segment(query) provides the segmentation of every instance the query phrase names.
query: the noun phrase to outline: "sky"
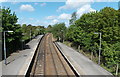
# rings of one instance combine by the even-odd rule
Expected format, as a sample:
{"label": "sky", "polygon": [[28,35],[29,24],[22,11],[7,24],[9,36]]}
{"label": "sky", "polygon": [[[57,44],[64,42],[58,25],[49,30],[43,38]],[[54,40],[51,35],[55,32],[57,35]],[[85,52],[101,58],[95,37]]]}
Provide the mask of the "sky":
{"label": "sky", "polygon": [[94,1],[88,2],[68,2],[71,0],[68,0],[64,2],[2,2],[2,7],[6,6],[4,7],[8,8],[9,6],[13,13],[14,12],[15,12],[18,18],[18,23],[16,24],[31,24],[35,26],[38,26],[39,25],[47,27],[49,25],[53,25],[57,23],[65,22],[65,23],[68,28],[69,24],[69,19],[71,18],[71,14],[74,12],[78,13],[77,14],[77,18],[80,18],[82,14],[94,11],[99,11],[99,10],[104,8],[105,7],[111,7],[117,10],[118,8],[118,2],[92,2]]}

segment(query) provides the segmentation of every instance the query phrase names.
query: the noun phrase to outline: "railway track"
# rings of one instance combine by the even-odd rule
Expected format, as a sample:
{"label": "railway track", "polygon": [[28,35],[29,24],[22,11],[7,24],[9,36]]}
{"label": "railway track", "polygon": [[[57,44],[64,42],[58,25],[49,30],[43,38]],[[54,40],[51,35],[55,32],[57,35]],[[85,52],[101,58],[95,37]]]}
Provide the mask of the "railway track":
{"label": "railway track", "polygon": [[36,54],[33,65],[30,72],[30,77],[39,76],[47,76],[51,75],[60,76],[69,76],[67,77],[71,76],[75,76],[75,74],[64,58],[59,51],[53,42],[53,38],[51,37],[53,37],[51,33],[49,33],[45,35],[41,41],[41,42],[36,53]]}

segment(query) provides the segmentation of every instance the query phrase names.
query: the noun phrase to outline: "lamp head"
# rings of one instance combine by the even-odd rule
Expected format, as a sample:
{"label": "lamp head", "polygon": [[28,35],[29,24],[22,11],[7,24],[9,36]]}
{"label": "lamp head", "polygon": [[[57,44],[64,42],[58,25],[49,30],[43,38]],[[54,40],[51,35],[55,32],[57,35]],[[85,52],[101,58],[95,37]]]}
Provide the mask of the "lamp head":
{"label": "lamp head", "polygon": [[14,32],[12,31],[6,31],[9,32]]}

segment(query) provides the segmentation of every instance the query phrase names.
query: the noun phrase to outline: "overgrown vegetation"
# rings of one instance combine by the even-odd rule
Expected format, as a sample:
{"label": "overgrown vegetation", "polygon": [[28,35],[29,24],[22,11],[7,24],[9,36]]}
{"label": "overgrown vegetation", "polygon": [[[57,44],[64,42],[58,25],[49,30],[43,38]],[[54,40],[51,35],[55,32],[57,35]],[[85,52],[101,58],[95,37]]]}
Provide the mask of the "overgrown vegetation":
{"label": "overgrown vegetation", "polygon": [[37,35],[41,35],[45,33],[45,29],[44,26],[32,26],[30,23],[29,25],[23,24],[21,28],[22,30],[22,36],[23,34],[22,40],[26,40],[27,43],[30,39],[31,39],[35,37]]}
{"label": "overgrown vegetation", "polygon": [[66,29],[67,29],[65,25],[65,23],[58,23],[52,26],[50,24],[47,29],[47,32],[51,32],[54,36],[56,39],[57,37],[57,41],[59,41],[63,42],[65,38],[65,35],[64,34],[66,33]]}
{"label": "overgrown vegetation", "polygon": [[[83,50],[85,51],[83,52],[92,52],[98,55],[99,41],[99,35],[97,35],[93,33],[97,32],[102,34],[102,45],[101,60],[101,64],[105,66],[108,70],[114,74],[115,74],[117,66],[118,63],[120,67],[120,26],[118,20],[120,19],[119,16],[120,12],[119,11],[109,7],[104,7],[106,8],[102,9],[98,12],[99,11],[87,13],[82,15],[79,19],[75,21],[73,25],[70,25],[68,29],[67,30],[66,37],[68,41],[72,42],[78,46],[80,45],[80,49]],[[120,68],[119,68],[119,69],[120,72]]]}
{"label": "overgrown vegetation", "polygon": [[[0,12],[0,14],[2,14],[0,18],[1,21],[2,19],[2,27],[0,27],[0,29],[2,32],[7,31],[14,31],[12,32],[5,32],[6,41],[7,55],[8,56],[12,53],[18,50],[22,49],[22,44],[23,46],[22,42],[26,42],[26,43],[32,38],[38,35],[39,34],[44,34],[45,30],[46,29],[42,26],[35,26],[23,24],[24,25],[17,24],[18,19],[14,11],[14,13],[11,12],[10,8],[2,8]],[[2,42],[2,47],[4,47],[3,44]],[[3,34],[2,37],[4,37]],[[4,57],[3,55],[2,57]],[[3,41],[3,38],[2,39]]]}

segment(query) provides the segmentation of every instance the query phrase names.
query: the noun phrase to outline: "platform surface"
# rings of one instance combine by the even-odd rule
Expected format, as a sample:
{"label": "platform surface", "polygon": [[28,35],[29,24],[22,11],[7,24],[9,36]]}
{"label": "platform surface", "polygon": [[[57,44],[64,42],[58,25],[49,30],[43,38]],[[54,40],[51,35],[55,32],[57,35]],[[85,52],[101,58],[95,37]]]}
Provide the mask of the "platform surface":
{"label": "platform surface", "polygon": [[59,46],[59,48],[60,48],[62,52],[66,57],[69,61],[74,67],[80,75],[113,75],[101,67],[97,64],[92,61],[88,58],[79,52],[76,51],[70,47],[69,47],[62,43],[58,42],[57,42]]}
{"label": "platform surface", "polygon": [[[12,55],[7,58],[7,63],[9,64],[5,65],[4,63],[4,59],[2,62],[0,62],[2,65],[2,75],[25,75],[28,69],[34,55],[35,51],[36,50],[41,38],[43,35],[38,35],[37,37],[33,39],[28,43],[26,45],[27,47],[25,49],[18,52],[16,52],[12,54],[10,54]],[[0,74],[1,76],[1,72]]]}

